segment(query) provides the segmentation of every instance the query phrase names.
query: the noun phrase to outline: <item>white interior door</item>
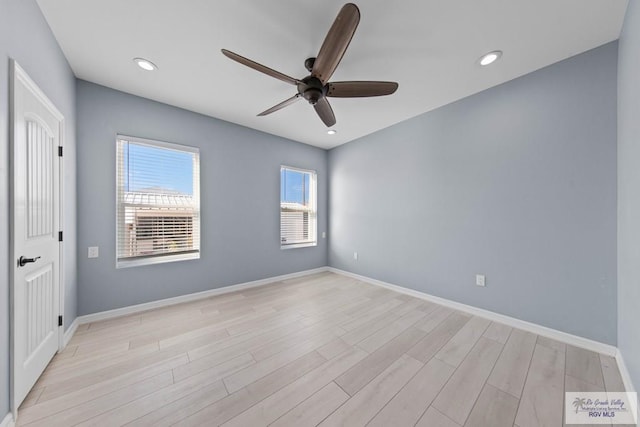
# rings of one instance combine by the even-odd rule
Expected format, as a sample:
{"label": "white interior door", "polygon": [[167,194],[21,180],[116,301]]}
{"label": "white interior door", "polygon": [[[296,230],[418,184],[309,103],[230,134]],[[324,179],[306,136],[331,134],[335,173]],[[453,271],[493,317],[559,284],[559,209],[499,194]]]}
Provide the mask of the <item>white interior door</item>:
{"label": "white interior door", "polygon": [[12,287],[12,369],[13,409],[16,410],[58,349],[59,328],[58,323],[59,308],[60,250],[59,236],[60,206],[59,174],[60,162],[58,148],[61,144],[63,117],[23,70],[14,62],[12,68],[12,94],[13,214],[12,244],[13,264]]}

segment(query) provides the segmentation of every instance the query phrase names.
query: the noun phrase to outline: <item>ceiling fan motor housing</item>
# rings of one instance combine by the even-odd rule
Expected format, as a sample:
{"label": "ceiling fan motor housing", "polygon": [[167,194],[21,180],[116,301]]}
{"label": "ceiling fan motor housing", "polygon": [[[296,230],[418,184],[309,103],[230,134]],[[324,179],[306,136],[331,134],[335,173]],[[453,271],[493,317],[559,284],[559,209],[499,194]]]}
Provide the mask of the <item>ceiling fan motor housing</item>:
{"label": "ceiling fan motor housing", "polygon": [[326,95],[327,90],[327,86],[323,85],[321,81],[315,77],[309,76],[300,81],[297,86],[299,92],[310,104],[315,105],[318,101],[320,99]]}

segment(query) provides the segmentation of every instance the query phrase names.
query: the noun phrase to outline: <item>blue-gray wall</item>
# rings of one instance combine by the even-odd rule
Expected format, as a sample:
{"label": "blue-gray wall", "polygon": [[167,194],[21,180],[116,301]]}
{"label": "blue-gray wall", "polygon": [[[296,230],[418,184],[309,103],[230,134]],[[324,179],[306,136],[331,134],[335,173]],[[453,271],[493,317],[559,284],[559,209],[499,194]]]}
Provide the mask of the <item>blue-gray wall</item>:
{"label": "blue-gray wall", "polygon": [[636,388],[640,386],[640,225],[640,3],[630,0],[619,45],[618,130],[618,278],[619,282],[618,307],[618,344]]}
{"label": "blue-gray wall", "polygon": [[[610,344],[616,344],[616,100],[617,46],[614,42],[561,62],[331,150],[329,154],[330,186],[330,233],[329,262],[331,266]],[[475,274],[486,274],[487,288],[475,287]]]}
{"label": "blue-gray wall", "polygon": [[[78,218],[79,314],[87,314],[324,266],[328,263],[326,240],[320,237],[327,224],[327,154],[324,150],[263,133],[233,124],[82,81],[77,83],[78,122]],[[201,170],[201,259],[122,269],[115,269],[115,141],[117,133],[199,147]],[[279,188],[280,168],[282,164],[316,170],[318,174],[318,247],[280,250],[279,223]],[[87,259],[87,246],[100,246],[100,258]]]}
{"label": "blue-gray wall", "polygon": [[75,131],[76,127],[75,114],[75,78],[67,62],[40,11],[35,0],[0,0],[0,218],[0,313],[0,422],[9,410],[9,270],[13,264],[9,257],[9,149],[9,132],[8,128],[9,112],[9,58],[14,58],[49,97],[65,117],[66,124],[65,175],[63,184],[65,213],[64,228],[66,238],[64,254],[64,266],[66,291],[65,306],[65,326],[69,326],[76,316],[77,279],[76,274],[76,234]]}

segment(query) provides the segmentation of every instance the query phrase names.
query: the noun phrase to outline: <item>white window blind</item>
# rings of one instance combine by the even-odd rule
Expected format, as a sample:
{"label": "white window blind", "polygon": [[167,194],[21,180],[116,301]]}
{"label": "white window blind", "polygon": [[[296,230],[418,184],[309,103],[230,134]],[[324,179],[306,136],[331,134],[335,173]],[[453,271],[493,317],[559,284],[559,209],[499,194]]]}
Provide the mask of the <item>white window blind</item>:
{"label": "white window blind", "polygon": [[316,200],[317,187],[316,182],[316,173],[312,171],[283,166],[281,166],[281,201],[280,208],[281,248],[287,248],[317,245],[317,223]]}
{"label": "white window blind", "polygon": [[199,156],[199,149],[191,147],[119,135],[117,141],[117,238],[117,266],[122,267],[199,258],[200,244]]}

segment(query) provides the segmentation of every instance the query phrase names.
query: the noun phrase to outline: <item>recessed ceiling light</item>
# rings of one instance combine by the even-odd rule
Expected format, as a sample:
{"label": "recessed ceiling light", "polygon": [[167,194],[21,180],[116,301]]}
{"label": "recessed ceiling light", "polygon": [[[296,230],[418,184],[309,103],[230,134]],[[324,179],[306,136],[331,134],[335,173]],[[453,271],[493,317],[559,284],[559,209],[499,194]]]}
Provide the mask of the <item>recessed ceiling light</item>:
{"label": "recessed ceiling light", "polygon": [[338,132],[334,129],[331,129],[326,132],[330,135],[334,135]]}
{"label": "recessed ceiling light", "polygon": [[153,71],[157,69],[158,67],[150,61],[143,58],[134,58],[133,60],[138,66],[144,70],[149,71]]}
{"label": "recessed ceiling light", "polygon": [[502,55],[502,51],[498,50],[496,50],[488,53],[482,56],[478,61],[481,66],[485,66],[489,65],[499,59]]}

